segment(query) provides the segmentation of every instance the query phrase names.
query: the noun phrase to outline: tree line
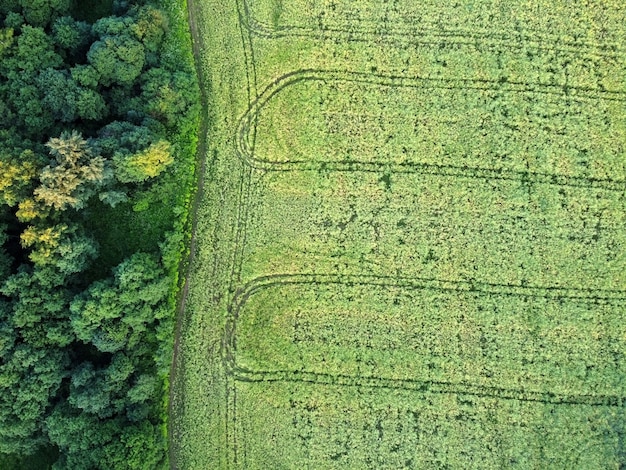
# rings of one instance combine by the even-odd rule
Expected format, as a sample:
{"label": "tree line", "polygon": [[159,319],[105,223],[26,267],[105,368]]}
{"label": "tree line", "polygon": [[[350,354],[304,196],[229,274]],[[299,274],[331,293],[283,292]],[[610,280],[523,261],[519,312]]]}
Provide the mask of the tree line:
{"label": "tree line", "polygon": [[[172,45],[170,16],[156,3],[145,1],[0,0],[0,464],[17,466],[39,454],[53,460],[53,469],[155,468],[166,464],[164,401],[171,358],[173,323],[172,292],[176,285],[173,273],[181,245],[180,224],[172,223],[185,213],[184,194],[190,191],[190,142],[181,137],[190,132],[198,114],[196,75],[183,53],[188,44]],[[86,3],[105,14],[95,18]]]}

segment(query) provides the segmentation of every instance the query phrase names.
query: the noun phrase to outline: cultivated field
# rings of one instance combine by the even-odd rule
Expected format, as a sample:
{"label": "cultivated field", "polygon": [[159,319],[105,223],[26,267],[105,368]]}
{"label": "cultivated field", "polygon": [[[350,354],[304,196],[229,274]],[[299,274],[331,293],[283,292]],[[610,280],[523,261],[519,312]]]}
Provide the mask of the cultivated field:
{"label": "cultivated field", "polygon": [[512,1],[455,2],[392,0],[197,0],[190,4],[208,105],[209,124],[205,192],[198,211],[197,252],[192,267],[173,394],[174,465],[182,469],[229,468],[253,469],[546,468],[618,469],[626,461],[626,125],[626,8],[620,1]]}

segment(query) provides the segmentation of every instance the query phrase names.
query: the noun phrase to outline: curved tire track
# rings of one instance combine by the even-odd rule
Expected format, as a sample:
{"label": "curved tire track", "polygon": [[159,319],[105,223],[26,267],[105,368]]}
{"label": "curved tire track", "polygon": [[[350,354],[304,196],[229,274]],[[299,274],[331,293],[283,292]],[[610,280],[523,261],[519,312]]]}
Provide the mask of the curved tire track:
{"label": "curved tire track", "polygon": [[[354,377],[302,373],[251,371],[236,368],[234,361],[234,345],[236,330],[236,321],[240,310],[251,295],[268,286],[303,283],[357,283],[392,280],[383,278],[366,279],[356,276],[350,278],[339,276],[276,274],[259,278],[238,289],[230,308],[222,348],[225,364],[230,365],[230,375],[235,380],[252,382],[291,381],[318,383],[334,383],[339,385],[354,386]],[[254,157],[254,135],[259,112],[275,94],[288,85],[304,80],[335,80],[339,74],[349,75],[364,83],[368,83],[366,74],[354,74],[338,71],[303,70],[284,75],[268,86],[250,105],[249,109],[240,122],[237,138],[239,157],[251,167],[274,171],[334,169],[340,171],[380,171],[381,165],[364,162],[338,162],[335,169],[328,163],[321,163],[316,166],[306,162],[271,163]],[[623,406],[624,397],[555,397],[550,394],[534,395],[525,392],[524,399],[513,395],[521,392],[484,387],[479,390],[470,385],[411,381],[402,383],[376,378],[356,378],[363,381],[358,386],[378,386],[444,393],[461,393],[551,403]],[[523,172],[506,172],[489,169],[471,169],[430,165],[399,165],[396,171],[411,173],[429,172],[483,178],[523,180],[533,178],[544,178],[548,183],[574,186],[605,187],[609,189],[624,190],[624,181],[565,177],[560,175],[538,174]],[[199,78],[203,111],[199,133],[198,156],[200,167],[198,172],[197,191],[191,214],[192,223],[189,258],[187,262],[187,268],[191,265],[197,240],[195,215],[201,199],[205,162],[207,119],[207,107],[206,90],[200,64],[200,48],[201,40],[195,16],[196,0],[187,0],[190,29],[193,42],[193,52]],[[544,294],[527,289],[523,292],[511,291],[508,295],[544,295],[553,298],[566,297],[588,302],[626,302],[626,291],[607,291],[599,296],[589,295],[594,291],[585,289],[567,289],[535,288],[545,290]],[[472,291],[491,286],[495,289],[504,285],[462,282],[445,285],[436,280],[420,280],[432,284],[431,288]],[[189,277],[187,272],[178,310],[174,352],[174,365],[179,351],[180,330],[189,284]],[[570,88],[567,92],[583,92],[573,97],[626,101],[626,97],[608,92]],[[241,25],[249,28],[252,34],[274,38],[284,33],[264,32],[264,26],[257,23],[253,28],[245,18]],[[473,81],[477,89],[492,89],[501,82]],[[171,468],[177,468],[172,442],[173,436],[169,431]],[[563,87],[546,88],[543,93],[563,95]],[[409,279],[401,282],[395,279],[395,286],[414,285],[418,281]],[[411,80],[405,77],[378,77],[391,82],[397,80]],[[337,30],[336,34],[355,34],[351,31]],[[524,92],[543,92],[528,87]],[[458,392],[450,391],[452,386],[460,387]],[[453,32],[450,36],[467,37]],[[616,56],[616,52],[606,51],[606,54]],[[307,36],[315,31],[302,31]],[[529,84],[510,84],[522,87]],[[174,367],[170,378],[174,381]],[[292,33],[285,30],[285,36]]]}
{"label": "curved tire track", "polygon": [[626,306],[626,290],[602,290],[583,288],[529,287],[516,285],[465,281],[444,281],[437,279],[403,278],[365,275],[361,276],[306,274],[273,274],[254,279],[238,290],[229,309],[229,317],[222,346],[222,352],[227,370],[236,381],[249,382],[304,382],[308,383],[412,390],[436,393],[449,393],[556,404],[623,407],[626,402],[626,396],[598,395],[560,395],[548,392],[542,392],[460,383],[427,380],[393,379],[377,377],[361,377],[345,375],[287,371],[264,371],[244,369],[236,365],[236,330],[239,314],[249,299],[257,293],[271,287],[306,284],[310,285],[377,286],[410,289],[426,289],[442,291],[477,292],[504,296],[535,297],[550,299],[566,299],[595,304],[608,303],[617,303]]}
{"label": "curved tire track", "polygon": [[427,89],[454,89],[503,90],[518,93],[538,93],[576,98],[602,99],[626,102],[626,93],[605,91],[576,87],[565,88],[557,85],[535,84],[490,80],[427,78],[384,75],[336,70],[302,69],[281,76],[268,85],[251,104],[239,123],[236,138],[238,156],[251,168],[269,171],[350,171],[371,172],[390,171],[394,173],[415,174],[428,174],[494,180],[509,180],[522,182],[586,188],[600,188],[615,191],[626,191],[626,180],[565,175],[527,171],[422,163],[394,163],[350,160],[331,162],[314,162],[306,160],[294,160],[279,162],[255,155],[254,147],[257,134],[256,128],[261,111],[279,94],[286,88],[302,82],[345,82],[372,85]]}

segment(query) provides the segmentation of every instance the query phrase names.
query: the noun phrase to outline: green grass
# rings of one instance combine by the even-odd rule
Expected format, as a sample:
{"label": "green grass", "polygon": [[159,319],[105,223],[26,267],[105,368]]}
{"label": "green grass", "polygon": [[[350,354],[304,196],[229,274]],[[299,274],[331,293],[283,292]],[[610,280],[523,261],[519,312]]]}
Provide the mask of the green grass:
{"label": "green grass", "polygon": [[342,1],[256,0],[246,5],[213,0],[191,5],[200,53],[199,67],[209,101],[205,192],[198,213],[197,239],[173,388],[173,449],[177,468],[351,468],[617,468],[626,461],[623,406],[626,396],[623,325],[625,304],[626,188],[626,64],[625,9],[620,2],[537,2],[475,3]]}

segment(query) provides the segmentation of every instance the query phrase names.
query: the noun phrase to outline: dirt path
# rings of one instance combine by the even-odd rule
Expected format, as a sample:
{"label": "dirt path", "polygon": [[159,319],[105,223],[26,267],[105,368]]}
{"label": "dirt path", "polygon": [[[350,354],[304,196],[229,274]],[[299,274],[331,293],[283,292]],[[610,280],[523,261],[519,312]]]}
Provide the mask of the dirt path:
{"label": "dirt path", "polygon": [[172,427],[174,410],[173,405],[173,385],[175,380],[179,354],[181,330],[185,315],[186,300],[188,295],[190,280],[190,270],[194,260],[197,240],[197,213],[203,194],[207,144],[206,140],[208,129],[208,104],[200,60],[200,37],[195,14],[196,4],[195,0],[187,0],[188,21],[192,42],[192,50],[200,92],[201,108],[200,122],[198,130],[198,142],[196,154],[196,193],[189,214],[187,224],[191,223],[189,246],[189,255],[187,259],[182,259],[178,275],[184,277],[184,283],[183,288],[179,295],[176,319],[172,364],[170,372],[170,396],[168,408],[168,442],[170,469],[178,469],[174,447],[174,439]]}

